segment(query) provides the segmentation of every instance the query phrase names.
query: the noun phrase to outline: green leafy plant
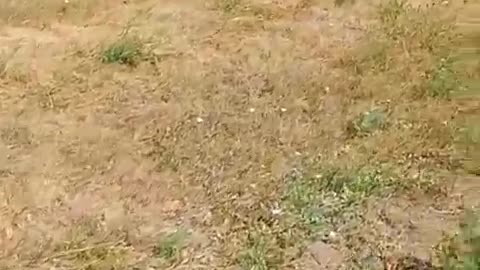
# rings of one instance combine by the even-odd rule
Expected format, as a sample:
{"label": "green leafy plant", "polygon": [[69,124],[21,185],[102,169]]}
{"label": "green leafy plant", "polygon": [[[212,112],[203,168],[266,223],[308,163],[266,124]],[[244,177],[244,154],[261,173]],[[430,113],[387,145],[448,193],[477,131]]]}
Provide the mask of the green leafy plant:
{"label": "green leafy plant", "polygon": [[431,73],[429,82],[428,91],[429,95],[433,97],[449,98],[453,92],[460,90],[461,84],[453,67],[453,59],[446,59],[442,58],[438,66]]}
{"label": "green leafy plant", "polygon": [[366,135],[375,131],[383,128],[386,126],[387,114],[383,110],[377,109],[372,110],[362,114],[357,117],[352,121],[351,121],[347,127],[347,133],[352,137],[363,135]]}

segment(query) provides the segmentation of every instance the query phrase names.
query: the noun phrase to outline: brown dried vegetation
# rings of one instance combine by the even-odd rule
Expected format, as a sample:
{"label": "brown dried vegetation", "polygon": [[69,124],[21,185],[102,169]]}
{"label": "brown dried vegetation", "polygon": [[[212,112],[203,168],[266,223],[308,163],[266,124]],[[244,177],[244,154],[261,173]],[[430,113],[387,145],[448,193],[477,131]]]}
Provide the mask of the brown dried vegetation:
{"label": "brown dried vegetation", "polygon": [[479,70],[477,55],[466,57],[459,47],[464,36],[455,25],[476,6],[453,3],[418,6],[399,1],[370,2],[297,0],[279,1],[236,0],[186,1],[88,1],[26,0],[0,2],[0,248],[0,269],[316,269],[327,262],[319,261],[316,254],[334,254],[344,269],[380,269],[400,264],[389,258],[412,258],[427,265],[445,265],[454,254],[453,269],[468,269],[465,262],[476,256],[444,243],[440,252],[432,250],[444,233],[453,234],[465,208],[478,205],[480,150],[478,96],[473,93]]}

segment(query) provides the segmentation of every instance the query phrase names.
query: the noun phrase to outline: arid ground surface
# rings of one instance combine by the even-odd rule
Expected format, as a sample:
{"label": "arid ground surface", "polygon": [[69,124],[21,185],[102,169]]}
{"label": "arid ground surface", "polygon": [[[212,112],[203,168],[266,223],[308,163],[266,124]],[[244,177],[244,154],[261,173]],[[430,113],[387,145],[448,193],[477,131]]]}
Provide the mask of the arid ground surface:
{"label": "arid ground surface", "polygon": [[2,0],[0,10],[0,269],[80,269],[84,270],[153,269],[235,269],[256,270],[279,269],[480,269],[480,236],[473,211],[480,202],[480,98],[475,92],[480,72],[478,58],[479,38],[474,36],[480,13],[476,3],[450,2],[353,1],[281,0],[159,0]]}

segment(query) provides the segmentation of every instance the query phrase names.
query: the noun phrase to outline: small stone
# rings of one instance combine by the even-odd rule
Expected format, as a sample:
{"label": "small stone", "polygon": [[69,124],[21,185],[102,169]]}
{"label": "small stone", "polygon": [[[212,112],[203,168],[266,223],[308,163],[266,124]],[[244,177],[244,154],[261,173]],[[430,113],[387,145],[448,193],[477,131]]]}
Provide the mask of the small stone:
{"label": "small stone", "polygon": [[179,200],[170,200],[172,201],[168,201],[164,202],[163,212],[177,212],[183,207],[183,203]]}
{"label": "small stone", "polygon": [[275,208],[271,209],[272,216],[273,215],[280,215],[282,213],[282,209],[278,208]]}
{"label": "small stone", "polygon": [[6,237],[9,241],[10,240],[13,238],[13,229],[11,227],[7,227],[5,230]]}

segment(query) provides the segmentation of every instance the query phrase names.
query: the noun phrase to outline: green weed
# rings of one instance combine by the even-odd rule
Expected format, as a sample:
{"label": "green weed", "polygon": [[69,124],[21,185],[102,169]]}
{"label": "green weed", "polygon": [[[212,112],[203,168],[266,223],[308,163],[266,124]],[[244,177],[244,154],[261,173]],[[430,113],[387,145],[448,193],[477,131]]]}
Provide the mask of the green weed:
{"label": "green weed", "polygon": [[428,88],[428,92],[430,96],[435,97],[444,98],[448,98],[455,92],[461,90],[461,83],[453,67],[453,60],[441,58],[439,65],[431,72]]}
{"label": "green weed", "polygon": [[375,109],[362,114],[349,123],[347,127],[347,132],[349,136],[353,137],[361,135],[365,135],[381,129],[386,126],[387,115],[383,110]]}
{"label": "green weed", "polygon": [[137,41],[132,40],[128,39],[122,39],[112,44],[105,49],[102,54],[102,61],[105,63],[118,63],[133,66],[137,64],[141,55],[141,44]]}
{"label": "green weed", "polygon": [[166,261],[171,261],[178,257],[180,251],[183,249],[187,235],[186,231],[178,230],[174,232],[166,235],[153,247],[153,255]]}
{"label": "green weed", "polygon": [[288,178],[285,189],[278,205],[280,214],[272,214],[251,222],[245,240],[244,248],[237,260],[242,269],[280,269],[285,263],[298,257],[309,242],[341,227],[345,228],[344,224],[361,220],[362,211],[357,211],[362,204],[369,198],[377,196],[385,196],[390,194],[389,189],[393,183],[391,179],[379,171],[371,170],[346,170],[338,168],[324,168],[317,170],[312,170],[314,174],[302,173],[296,169]]}
{"label": "green weed", "polygon": [[480,175],[480,125],[476,124],[469,124],[462,130],[461,135],[459,142],[460,147],[464,150],[465,154],[463,165],[466,171],[473,174]]}
{"label": "green weed", "polygon": [[393,186],[393,180],[385,177],[380,171],[354,171],[348,172],[337,169],[326,169],[312,176],[298,175],[293,175],[290,180],[284,199],[285,206],[290,212],[299,217],[300,221],[304,224],[313,232],[327,228],[338,222],[342,222],[342,217],[351,213],[358,206],[368,198],[382,194],[388,194],[387,189]]}
{"label": "green weed", "polygon": [[268,258],[268,252],[264,238],[260,236],[254,236],[249,238],[248,248],[240,258],[239,263],[242,268],[246,270],[265,270],[272,269],[272,266]]}
{"label": "green weed", "polygon": [[439,253],[440,261],[444,270],[475,270],[480,269],[480,220],[477,214],[471,212],[467,214],[464,224],[462,224],[460,233],[454,237],[448,238],[443,243],[439,245]]}

